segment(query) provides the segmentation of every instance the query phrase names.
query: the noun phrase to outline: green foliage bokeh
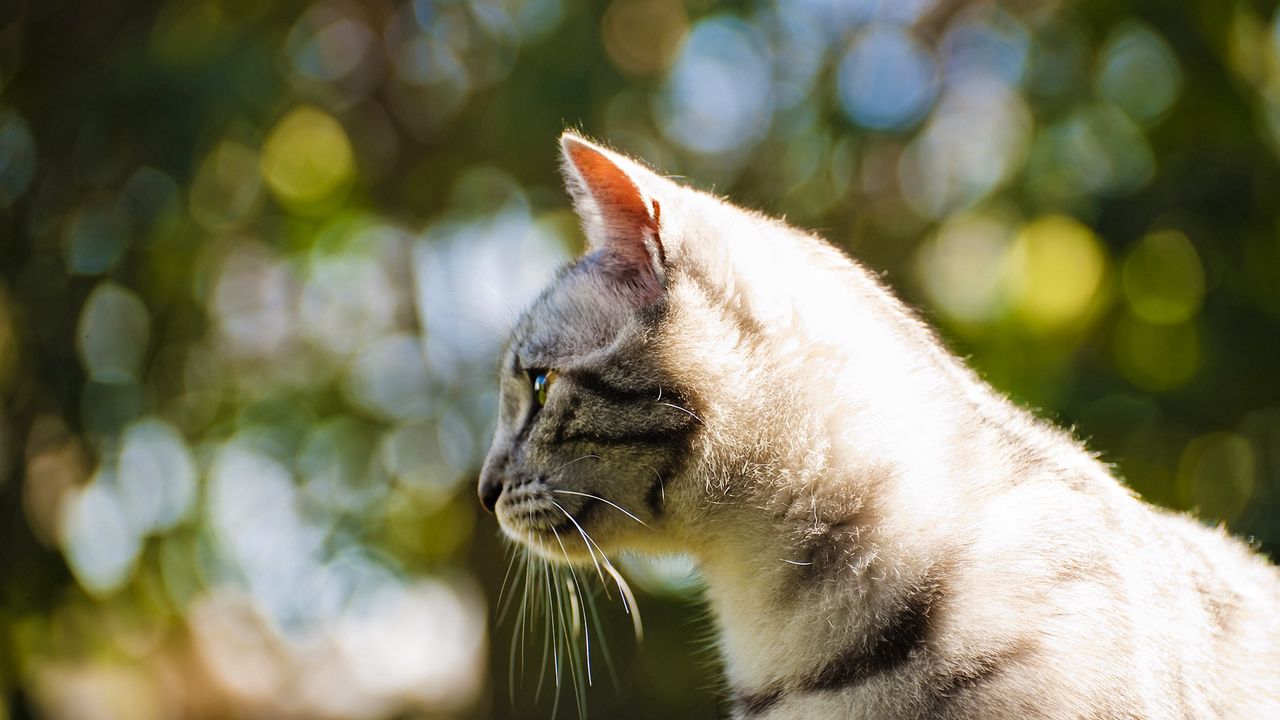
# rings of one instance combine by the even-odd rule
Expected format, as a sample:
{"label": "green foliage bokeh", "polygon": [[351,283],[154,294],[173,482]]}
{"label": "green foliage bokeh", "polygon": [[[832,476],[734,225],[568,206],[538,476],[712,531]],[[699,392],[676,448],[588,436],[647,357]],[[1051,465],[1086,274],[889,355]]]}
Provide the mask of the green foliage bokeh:
{"label": "green foliage bokeh", "polygon": [[[41,0],[0,3],[0,659],[0,717],[547,717],[556,695],[536,644],[511,667],[513,623],[496,621],[509,553],[474,500],[474,480],[493,423],[493,356],[517,308],[582,242],[557,176],[559,132],[574,127],[700,186],[819,232],[874,268],[995,386],[1080,436],[1146,499],[1227,525],[1274,555],[1280,547],[1280,23],[1273,1],[957,2],[453,0]],[[712,717],[723,712],[707,621],[686,564],[628,559],[648,631],[639,649],[617,597],[599,599],[612,670],[599,650],[587,710],[598,717]],[[558,715],[577,714],[572,699],[561,696]]]}

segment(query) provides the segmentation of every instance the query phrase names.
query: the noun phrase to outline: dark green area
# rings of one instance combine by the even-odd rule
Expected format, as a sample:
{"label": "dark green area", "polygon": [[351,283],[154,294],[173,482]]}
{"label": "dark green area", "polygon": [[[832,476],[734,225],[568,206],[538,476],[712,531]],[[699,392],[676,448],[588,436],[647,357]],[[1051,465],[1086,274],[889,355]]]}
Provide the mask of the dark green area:
{"label": "dark green area", "polygon": [[[316,0],[38,0],[0,3],[0,695],[0,717],[79,717],[87,706],[116,717],[547,717],[553,704],[549,678],[539,692],[537,651],[507,694],[512,623],[493,623],[509,553],[474,499],[474,479],[492,427],[492,352],[511,306],[448,330],[450,307],[485,307],[486,293],[512,294],[511,279],[540,283],[542,268],[490,268],[520,257],[494,233],[530,232],[559,255],[581,246],[558,176],[558,133],[573,127],[726,197],[818,231],[876,270],[997,388],[1077,433],[1148,500],[1202,515],[1280,555],[1280,26],[1274,1],[938,3],[918,18],[890,3],[847,3],[848,14],[821,15],[842,3],[498,0],[471,3]],[[636,582],[648,636],[637,649],[617,597],[600,608],[617,686],[597,653],[587,707],[595,718],[708,717],[725,714],[706,612],[675,579]],[[378,598],[426,588],[420,616],[446,618],[434,587],[485,617],[475,693],[454,677],[440,690],[384,672],[362,684],[355,666],[325,667],[339,621],[388,616]],[[880,31],[911,39],[929,60],[932,88],[920,109],[879,123],[862,114],[909,93],[885,64],[860,101],[841,100],[841,59]],[[676,128],[679,107],[705,113],[712,143],[738,132],[725,119],[751,105],[756,128],[713,153]],[[722,77],[700,65],[683,96],[674,80],[699,52],[734,69]],[[752,106],[752,57],[766,57],[768,101]],[[798,72],[811,49],[818,60],[784,103],[780,80]],[[449,266],[448,247],[500,248]],[[558,716],[576,715],[572,690],[564,691]],[[342,704],[338,686],[367,693]],[[984,56],[984,41],[1014,39]]]}

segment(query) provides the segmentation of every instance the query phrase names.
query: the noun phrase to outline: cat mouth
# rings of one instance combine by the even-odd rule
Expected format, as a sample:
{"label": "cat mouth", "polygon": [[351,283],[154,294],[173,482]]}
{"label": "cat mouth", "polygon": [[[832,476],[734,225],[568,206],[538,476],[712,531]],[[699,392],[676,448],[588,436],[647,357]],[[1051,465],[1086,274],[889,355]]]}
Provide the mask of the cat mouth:
{"label": "cat mouth", "polygon": [[552,497],[553,490],[540,480],[516,488],[504,494],[497,508],[499,523],[508,536],[526,545],[545,551],[552,549],[581,550],[589,552],[594,541],[585,529],[600,502],[598,498],[585,496],[577,497]]}

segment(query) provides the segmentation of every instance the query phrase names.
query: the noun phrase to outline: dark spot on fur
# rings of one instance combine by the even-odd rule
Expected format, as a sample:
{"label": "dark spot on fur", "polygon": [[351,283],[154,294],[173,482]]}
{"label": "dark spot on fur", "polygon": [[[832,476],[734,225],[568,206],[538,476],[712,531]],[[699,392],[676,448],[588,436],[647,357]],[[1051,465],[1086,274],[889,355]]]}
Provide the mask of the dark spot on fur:
{"label": "dark spot on fur", "polygon": [[786,692],[840,692],[901,668],[925,653],[932,628],[931,616],[943,595],[942,577],[945,568],[937,565],[901,602],[895,614],[881,627],[871,632],[858,643],[823,666],[811,677],[788,681],[779,681],[758,692],[735,691],[734,703],[745,718],[762,713],[780,701]]}
{"label": "dark spot on fur", "polygon": [[[801,524],[802,529],[792,557],[798,584],[810,587],[829,584],[849,572],[868,572],[875,564],[875,559],[866,556],[868,540],[866,536],[878,522],[877,512],[864,498],[875,493],[869,491],[862,498],[839,500],[788,495],[774,511],[775,518]],[[874,478],[869,477],[869,483],[882,483],[892,476],[892,470],[886,467],[874,470]],[[801,595],[790,593],[784,599],[792,602],[804,600]]]}
{"label": "dark spot on fur", "polygon": [[1054,566],[1054,571],[1050,578],[1054,585],[1068,584],[1084,582],[1093,582],[1109,590],[1116,586],[1121,579],[1115,567],[1103,556],[1076,556],[1064,558]]}
{"label": "dark spot on fur", "polygon": [[655,471],[653,480],[646,494],[646,501],[651,513],[654,517],[658,517],[662,515],[665,508],[665,482],[660,473]]}
{"label": "dark spot on fur", "polygon": [[949,671],[936,679],[937,694],[944,700],[950,699],[966,691],[981,687],[1012,667],[1024,662],[1035,653],[1038,644],[1035,640],[1027,638],[1012,642],[1007,646],[998,650],[982,653],[954,664]]}
{"label": "dark spot on fur", "polygon": [[610,402],[622,404],[653,400],[660,395],[660,388],[656,385],[624,385],[606,378],[600,373],[583,369],[568,369],[563,372],[562,378],[570,380],[581,389],[598,396]]}
{"label": "dark spot on fur", "polygon": [[1193,585],[1202,605],[1212,624],[1215,633],[1221,637],[1230,633],[1238,604],[1238,596],[1226,596],[1227,591],[1221,587],[1210,582],[1198,572],[1193,577]]}
{"label": "dark spot on fur", "polygon": [[931,615],[943,592],[939,571],[934,570],[917,589],[903,600],[897,612],[875,635],[843,653],[825,666],[803,687],[808,691],[836,691],[863,683],[876,676],[893,672],[908,663],[924,648],[931,631]]}
{"label": "dark spot on fur", "polygon": [[733,704],[741,715],[745,717],[752,717],[764,713],[778,703],[783,695],[783,689],[781,685],[775,685],[759,692],[751,693],[736,690],[733,694]]}
{"label": "dark spot on fur", "polygon": [[1181,542],[1185,554],[1193,560],[1190,566],[1192,588],[1196,593],[1212,625],[1214,632],[1220,639],[1232,633],[1241,599],[1239,594],[1222,581],[1211,574],[1212,560],[1201,547],[1184,537]]}
{"label": "dark spot on fur", "polygon": [[723,316],[739,333],[739,344],[750,346],[758,345],[767,336],[767,329],[743,303],[741,296],[731,296],[725,293],[724,288],[713,282],[698,268],[690,267],[683,270],[683,274],[698,287],[714,307],[720,310]]}
{"label": "dark spot on fur", "polygon": [[846,572],[852,572],[852,566],[859,562],[869,567],[873,563],[864,563],[859,553],[861,535],[864,531],[864,527],[856,518],[832,524],[820,523],[812,529],[806,540],[797,569],[800,582],[807,585],[823,584]]}
{"label": "dark spot on fur", "polygon": [[646,499],[650,510],[654,518],[660,518],[666,511],[666,489],[672,480],[683,474],[690,460],[694,434],[690,434],[686,445],[673,453],[670,459],[664,466],[653,469],[654,479],[648,491]]}

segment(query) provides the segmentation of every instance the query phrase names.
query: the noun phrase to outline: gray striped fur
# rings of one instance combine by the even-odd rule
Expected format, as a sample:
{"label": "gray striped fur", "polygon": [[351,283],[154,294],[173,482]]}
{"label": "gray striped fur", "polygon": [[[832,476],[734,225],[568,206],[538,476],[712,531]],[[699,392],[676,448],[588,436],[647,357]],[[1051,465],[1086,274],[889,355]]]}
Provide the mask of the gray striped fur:
{"label": "gray striped fur", "polygon": [[[663,178],[626,158],[566,134],[566,175],[592,247],[553,282],[517,323],[503,363],[501,419],[480,482],[501,490],[496,513],[505,532],[552,559],[551,528],[559,528],[571,561],[590,564],[589,548],[564,515],[571,514],[604,551],[689,552],[704,571],[736,718],[1280,718],[1280,573],[1224,531],[1145,505],[1068,435],[1007,402],[942,347],[931,332],[869,273],[822,240]],[[527,368],[559,372],[544,408],[533,404]]]}

